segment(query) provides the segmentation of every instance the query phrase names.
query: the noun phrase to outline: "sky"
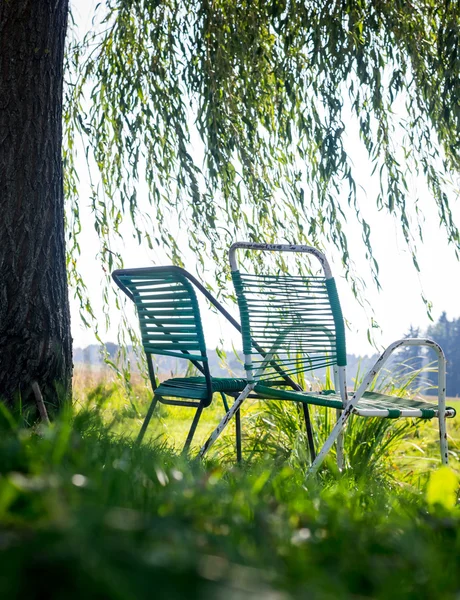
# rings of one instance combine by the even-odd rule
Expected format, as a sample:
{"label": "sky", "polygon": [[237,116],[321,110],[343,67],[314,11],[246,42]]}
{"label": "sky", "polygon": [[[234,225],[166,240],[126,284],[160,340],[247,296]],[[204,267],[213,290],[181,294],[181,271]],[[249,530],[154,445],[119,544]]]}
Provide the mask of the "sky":
{"label": "sky", "polygon": [[[433,303],[432,315],[435,321],[444,310],[450,318],[460,318],[460,265],[457,261],[453,247],[449,246],[434,205],[423,182],[417,179],[412,182],[410,192],[413,198],[419,197],[419,207],[424,216],[424,244],[418,243],[418,258],[421,272],[417,273],[397,222],[388,214],[375,210],[375,199],[378,193],[378,184],[370,174],[371,166],[359,141],[354,123],[349,122],[347,147],[359,174],[359,200],[362,211],[371,227],[372,246],[379,263],[382,289],[380,293],[371,281],[362,243],[360,226],[350,219],[348,233],[350,252],[359,273],[363,273],[368,284],[365,296],[373,310],[364,310],[353,297],[338,256],[332,249],[328,253],[336,279],[344,315],[348,322],[347,341],[348,352],[362,355],[375,353],[367,340],[367,331],[372,319],[380,326],[372,328],[375,345],[380,348],[403,336],[411,325],[425,329],[430,323],[421,294]],[[100,297],[102,271],[97,266],[95,260],[98,244],[89,207],[89,194],[85,163],[81,160],[80,207],[84,229],[80,239],[82,253],[78,260],[78,266],[89,289],[95,292],[90,294],[97,312],[101,311],[102,304]],[[211,349],[223,341],[224,348],[241,347],[239,335],[220,318],[213,314],[203,302],[201,308],[207,344]],[[168,264],[166,257],[159,252],[149,251],[146,245],[140,247],[130,235],[126,235],[121,249],[126,268]],[[94,334],[83,326],[78,315],[78,303],[71,297],[72,333],[75,347],[82,347],[95,342]],[[74,13],[81,29],[89,26],[94,2],[90,0],[80,0]],[[116,341],[117,313],[113,311],[112,327],[101,335],[105,341]],[[460,225],[460,203],[453,193],[451,201],[456,222]],[[185,253],[185,268],[194,273],[196,258],[190,253]],[[184,240],[188,232],[177,229],[176,235]],[[131,310],[128,316],[134,325],[137,319]],[[229,306],[230,311],[237,317],[236,306]]]}

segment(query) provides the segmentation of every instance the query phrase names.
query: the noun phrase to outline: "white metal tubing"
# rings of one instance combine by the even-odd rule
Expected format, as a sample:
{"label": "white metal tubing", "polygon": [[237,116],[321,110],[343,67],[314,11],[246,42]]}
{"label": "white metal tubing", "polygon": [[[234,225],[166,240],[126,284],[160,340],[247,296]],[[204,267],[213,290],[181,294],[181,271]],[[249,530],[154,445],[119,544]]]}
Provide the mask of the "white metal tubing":
{"label": "white metal tubing", "polygon": [[331,433],[327,439],[321,450],[317,456],[309,469],[308,474],[315,474],[322,463],[325,457],[341,433],[352,410],[352,406],[348,406],[347,408],[343,410]]}
{"label": "white metal tubing", "polygon": [[235,401],[231,408],[224,416],[219,424],[202,447],[198,455],[201,459],[204,455],[214,443],[225,428],[228,423],[255,386],[254,384],[248,384],[241,393]]}
{"label": "white metal tubing", "polygon": [[236,242],[230,247],[229,254],[229,259],[232,272],[238,269],[236,257],[236,250],[240,248],[245,249],[249,249],[263,251],[286,252],[291,252],[308,253],[314,255],[321,263],[326,279],[332,278],[332,273],[328,262],[324,254],[317,249],[313,247],[305,245],[270,244],[255,243],[246,242]]}
{"label": "white metal tubing", "polygon": [[346,367],[341,365],[338,369],[339,392],[341,396],[344,406],[346,406],[348,402],[348,395],[346,381]]}
{"label": "white metal tubing", "polygon": [[246,375],[248,382],[252,383],[254,380],[253,370],[252,363],[252,356],[251,354],[247,355],[245,353],[244,358],[244,359]]}
{"label": "white metal tubing", "polygon": [[333,374],[335,391],[338,392],[336,391],[340,390],[340,385],[338,371],[338,367],[339,366],[335,365],[333,367]]}
{"label": "white metal tubing", "polygon": [[440,360],[440,356],[438,353],[438,413],[439,431],[440,441],[441,459],[443,464],[448,464],[448,444],[447,439],[446,416],[446,409],[445,405],[446,401],[446,362],[444,358],[444,354],[442,353],[443,360]]}
{"label": "white metal tubing", "polygon": [[[441,376],[445,380],[445,357],[442,348],[434,341],[430,339],[414,338],[407,338],[393,342],[386,349],[365,376],[357,391],[355,392],[343,411],[333,430],[312,465],[310,469],[309,473],[315,473],[323,461],[326,455],[338,437],[347,421],[349,416],[358,402],[373,380],[395,350],[403,346],[424,346],[433,348],[436,352],[438,356],[438,368],[440,383],[438,390],[438,410],[445,415],[445,384],[441,385]],[[441,423],[440,424],[441,446],[443,454],[442,458],[443,462],[447,461],[447,435],[445,435],[445,428],[441,434]],[[441,414],[438,415],[441,421]],[[445,422],[445,416],[443,420]]]}

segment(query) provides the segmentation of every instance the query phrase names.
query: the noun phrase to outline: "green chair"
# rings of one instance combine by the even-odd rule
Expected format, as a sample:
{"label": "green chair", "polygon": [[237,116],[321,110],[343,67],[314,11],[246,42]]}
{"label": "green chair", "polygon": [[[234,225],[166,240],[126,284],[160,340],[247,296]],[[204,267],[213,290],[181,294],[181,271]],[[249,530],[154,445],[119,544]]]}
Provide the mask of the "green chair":
{"label": "green chair", "polygon": [[[437,343],[428,339],[402,339],[390,345],[367,373],[358,389],[349,396],[346,383],[346,350],[344,322],[335,282],[325,256],[315,248],[307,246],[272,245],[240,242],[232,245],[230,252],[230,265],[240,313],[246,376],[246,384],[230,409],[200,451],[201,457],[209,449],[247,397],[255,392],[260,397],[298,402],[337,409],[337,422],[325,444],[312,463],[310,472],[316,472],[333,443],[337,443],[337,460],[340,469],[343,465],[343,429],[351,413],[365,417],[397,418],[408,417],[439,420],[440,442],[442,463],[448,462],[446,417],[455,417],[455,409],[445,407],[445,359],[443,351]],[[403,345],[428,346],[438,354],[438,405],[366,391],[393,352]],[[290,252],[307,253],[319,261],[324,275],[319,277],[289,274],[265,275],[243,272],[239,269],[236,254],[238,249],[274,252]],[[286,377],[328,366],[333,368],[335,389],[319,393],[280,389],[276,382],[279,377],[277,370],[281,368]]]}
{"label": "green chair", "polygon": [[[153,398],[138,437],[138,443],[142,440],[156,406],[158,402],[169,405],[190,407],[196,410],[183,450],[187,451],[192,441],[203,410],[211,404],[214,393],[220,393],[226,413],[230,412],[226,396],[236,398],[246,386],[246,378],[231,378],[211,377],[201,319],[195,288],[199,290],[237,330],[241,331],[240,326],[222,306],[193,276],[183,269],[174,266],[115,270],[112,274],[114,281],[129,298],[135,303],[139,319],[142,343],[146,356],[150,379],[153,390]],[[157,385],[152,358],[154,354],[189,360],[201,374],[201,376],[171,378]],[[236,442],[237,458],[241,461],[241,424],[239,411],[233,411],[236,417]],[[314,457],[313,437],[309,418],[308,407],[304,406],[304,414],[310,450],[310,454]],[[301,388],[278,368],[278,379],[295,390]]]}

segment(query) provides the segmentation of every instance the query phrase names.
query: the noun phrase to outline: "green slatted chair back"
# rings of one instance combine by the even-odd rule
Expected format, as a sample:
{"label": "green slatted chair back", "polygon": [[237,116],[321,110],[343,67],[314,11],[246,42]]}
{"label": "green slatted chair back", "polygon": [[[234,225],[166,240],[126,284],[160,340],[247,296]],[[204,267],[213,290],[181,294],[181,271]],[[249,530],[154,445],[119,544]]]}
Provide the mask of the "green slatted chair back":
{"label": "green slatted chair back", "polygon": [[191,283],[181,272],[180,268],[170,267],[154,267],[142,269],[128,269],[114,271],[113,276],[116,283],[135,303],[139,319],[142,342],[146,354],[163,355],[207,363],[207,356],[201,318],[196,294]]}
{"label": "green slatted chair back", "polygon": [[[264,275],[241,272],[233,258],[232,276],[240,312],[245,360],[245,368],[250,382],[257,381],[279,379],[279,365],[288,376],[332,365],[346,366],[345,328],[335,282],[328,267],[326,276],[307,276],[284,273],[276,275]],[[273,250],[301,248],[306,252],[307,246],[263,246],[253,244],[254,249]],[[251,248],[250,244],[234,244],[235,247]],[[311,248],[312,253],[322,256],[316,249]]]}

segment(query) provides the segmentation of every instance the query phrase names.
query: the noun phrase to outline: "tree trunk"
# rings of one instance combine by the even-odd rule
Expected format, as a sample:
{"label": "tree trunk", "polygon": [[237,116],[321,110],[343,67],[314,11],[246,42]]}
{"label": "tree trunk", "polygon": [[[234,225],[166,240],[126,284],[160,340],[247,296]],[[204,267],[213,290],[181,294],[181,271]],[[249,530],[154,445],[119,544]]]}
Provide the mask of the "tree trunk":
{"label": "tree trunk", "polygon": [[22,407],[35,404],[32,383],[37,382],[48,407],[59,407],[70,395],[72,367],[70,320],[66,273],[62,155],[62,99],[64,50],[69,0],[0,0],[0,397],[10,405],[20,398]]}

